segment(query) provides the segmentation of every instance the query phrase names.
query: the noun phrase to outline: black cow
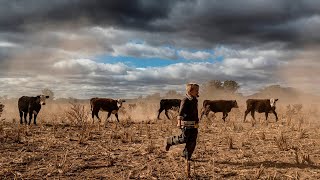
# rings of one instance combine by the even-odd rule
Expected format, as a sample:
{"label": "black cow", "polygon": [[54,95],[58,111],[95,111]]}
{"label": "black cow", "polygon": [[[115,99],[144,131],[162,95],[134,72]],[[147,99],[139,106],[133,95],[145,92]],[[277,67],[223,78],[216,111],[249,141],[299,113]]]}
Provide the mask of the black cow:
{"label": "black cow", "polygon": [[93,124],[94,122],[94,117],[95,115],[98,119],[100,123],[101,121],[101,120],[98,115],[99,111],[107,111],[108,113],[106,121],[111,116],[111,112],[113,115],[114,113],[116,117],[118,122],[119,122],[118,116],[118,112],[121,107],[123,102],[125,102],[125,100],[120,99],[116,100],[108,98],[96,98],[98,97],[90,99],[90,102],[92,114]]}
{"label": "black cow", "polygon": [[224,122],[225,120],[232,108],[238,108],[237,101],[235,100],[204,100],[203,105],[201,112],[201,116],[200,119],[202,119],[203,115],[206,115],[207,119],[210,111],[214,112],[214,113],[218,112],[222,112],[223,114],[222,120],[223,118]]}
{"label": "black cow", "polygon": [[160,113],[164,110],[165,110],[165,114],[168,119],[170,119],[168,115],[168,110],[175,108],[179,108],[181,103],[181,100],[179,99],[161,99],[160,103],[160,107],[158,111],[158,115],[157,118],[160,119]]}
{"label": "black cow", "polygon": [[272,99],[249,99],[246,101],[247,107],[246,112],[245,110],[244,121],[245,122],[247,114],[250,112],[253,119],[255,120],[254,113],[256,112],[261,113],[265,113],[266,121],[268,117],[268,113],[272,112],[275,116],[276,117],[276,121],[278,121],[278,117],[276,111],[275,113],[276,106],[275,106],[278,99],[270,98]]}
{"label": "black cow", "polygon": [[28,112],[29,114],[29,126],[31,123],[32,115],[34,115],[34,123],[36,126],[36,120],[37,116],[41,109],[41,105],[45,105],[46,104],[45,102],[48,97],[49,99],[49,96],[41,95],[37,95],[39,96],[33,97],[23,96],[19,98],[18,103],[18,107],[20,115],[20,124],[23,124],[22,116],[24,116],[24,121],[27,125],[27,121],[26,119]]}

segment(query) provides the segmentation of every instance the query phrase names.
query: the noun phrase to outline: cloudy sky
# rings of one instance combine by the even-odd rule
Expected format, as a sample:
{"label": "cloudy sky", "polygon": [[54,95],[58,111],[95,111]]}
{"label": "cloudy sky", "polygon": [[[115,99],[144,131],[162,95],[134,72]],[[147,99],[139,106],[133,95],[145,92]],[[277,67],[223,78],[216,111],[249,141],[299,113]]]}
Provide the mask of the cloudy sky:
{"label": "cloudy sky", "polygon": [[153,1],[149,0],[53,0],[49,1],[37,0],[0,0],[0,96],[7,95],[14,97],[22,95],[35,95],[45,88],[53,89],[56,97],[68,97],[87,98],[95,96],[132,98],[143,95],[170,90],[183,91],[185,83],[191,81],[201,83],[214,79],[221,80],[235,80],[241,84],[240,92],[250,94],[268,85],[275,84],[294,87],[311,93],[320,94],[320,64],[318,58],[320,54],[319,48],[320,40],[320,1],[310,0],[170,0]]}

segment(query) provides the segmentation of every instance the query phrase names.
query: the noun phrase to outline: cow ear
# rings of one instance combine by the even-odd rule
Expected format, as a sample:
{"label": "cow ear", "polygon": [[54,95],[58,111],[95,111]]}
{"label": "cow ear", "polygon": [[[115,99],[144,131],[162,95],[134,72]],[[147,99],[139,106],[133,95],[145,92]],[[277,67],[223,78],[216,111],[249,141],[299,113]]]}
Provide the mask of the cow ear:
{"label": "cow ear", "polygon": [[39,95],[35,97],[39,98],[42,96]]}
{"label": "cow ear", "polygon": [[49,98],[49,96],[46,96],[46,98]]}
{"label": "cow ear", "polygon": [[127,102],[124,100],[122,100],[122,102]]}
{"label": "cow ear", "polygon": [[278,101],[280,99],[275,99],[275,101]]}

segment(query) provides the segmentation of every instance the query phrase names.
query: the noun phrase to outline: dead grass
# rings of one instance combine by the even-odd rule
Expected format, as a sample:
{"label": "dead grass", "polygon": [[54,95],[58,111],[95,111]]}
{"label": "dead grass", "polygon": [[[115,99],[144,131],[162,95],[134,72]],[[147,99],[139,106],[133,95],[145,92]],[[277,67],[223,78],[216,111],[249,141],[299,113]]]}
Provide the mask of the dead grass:
{"label": "dead grass", "polygon": [[[179,145],[171,147],[170,151],[166,152],[163,144],[165,137],[180,134],[180,130],[176,128],[174,120],[157,120],[152,118],[156,112],[156,108],[149,107],[138,115],[139,107],[126,115],[119,113],[120,123],[112,120],[104,126],[92,124],[92,120],[89,116],[90,108],[88,104],[69,104],[54,104],[49,108],[44,106],[38,117],[38,126],[21,126],[18,121],[18,113],[9,109],[2,117],[7,119],[0,122],[0,179],[154,179],[185,179],[185,162],[181,156],[184,145]],[[275,118],[271,115],[266,123],[264,119],[264,114],[256,114],[257,120],[252,126],[252,121],[242,122],[243,110],[229,112],[229,117],[225,123],[220,118],[219,113],[217,118],[210,119],[204,118],[200,124],[198,141],[191,165],[191,179],[316,179],[320,179],[319,151],[320,147],[319,122],[310,119],[317,119],[302,107],[297,115],[291,117],[289,122],[286,108],[278,111],[279,121],[275,123]],[[106,113],[101,112],[101,119],[105,119]],[[143,117],[140,121],[137,117]]]}

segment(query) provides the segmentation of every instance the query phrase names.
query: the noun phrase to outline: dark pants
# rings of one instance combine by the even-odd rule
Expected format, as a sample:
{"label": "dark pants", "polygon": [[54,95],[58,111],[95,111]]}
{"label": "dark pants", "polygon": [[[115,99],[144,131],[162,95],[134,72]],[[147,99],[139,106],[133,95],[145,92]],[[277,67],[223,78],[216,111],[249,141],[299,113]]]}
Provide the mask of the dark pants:
{"label": "dark pants", "polygon": [[192,155],[194,151],[196,146],[196,142],[198,133],[198,129],[196,128],[183,128],[181,129],[182,133],[178,136],[169,137],[166,142],[170,145],[174,145],[187,143],[184,149],[183,154],[186,159],[190,160]]}

